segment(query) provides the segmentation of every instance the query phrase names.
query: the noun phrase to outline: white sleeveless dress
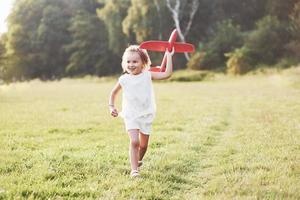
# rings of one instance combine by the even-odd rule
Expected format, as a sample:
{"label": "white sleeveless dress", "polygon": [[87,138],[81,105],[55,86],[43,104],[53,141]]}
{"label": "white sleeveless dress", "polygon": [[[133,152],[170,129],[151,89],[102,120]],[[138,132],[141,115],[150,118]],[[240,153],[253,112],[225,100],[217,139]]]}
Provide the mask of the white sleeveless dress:
{"label": "white sleeveless dress", "polygon": [[120,116],[124,119],[126,130],[135,129],[139,129],[142,133],[150,135],[152,123],[155,116],[156,108],[155,100],[152,82],[151,74],[148,70],[144,70],[143,72],[137,75],[125,74],[119,78],[119,82],[122,88],[122,110]]}

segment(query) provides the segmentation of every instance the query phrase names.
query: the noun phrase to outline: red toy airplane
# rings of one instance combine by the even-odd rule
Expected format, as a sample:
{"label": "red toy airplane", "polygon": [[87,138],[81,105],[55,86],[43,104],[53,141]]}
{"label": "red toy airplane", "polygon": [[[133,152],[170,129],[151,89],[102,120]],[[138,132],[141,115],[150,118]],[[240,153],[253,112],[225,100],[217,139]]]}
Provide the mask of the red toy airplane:
{"label": "red toy airplane", "polygon": [[[180,53],[188,52],[192,52],[194,51],[194,47],[192,44],[179,42],[175,42],[177,37],[177,31],[178,30],[174,29],[170,36],[169,41],[157,41],[151,40],[153,41],[147,41],[140,44],[140,48],[145,49],[152,51],[154,51],[165,52],[168,48],[168,51],[172,51],[173,46],[174,47],[174,51]],[[152,67],[148,70],[151,71],[160,72],[164,72],[166,68],[166,56],[164,56],[161,66],[156,67]]]}

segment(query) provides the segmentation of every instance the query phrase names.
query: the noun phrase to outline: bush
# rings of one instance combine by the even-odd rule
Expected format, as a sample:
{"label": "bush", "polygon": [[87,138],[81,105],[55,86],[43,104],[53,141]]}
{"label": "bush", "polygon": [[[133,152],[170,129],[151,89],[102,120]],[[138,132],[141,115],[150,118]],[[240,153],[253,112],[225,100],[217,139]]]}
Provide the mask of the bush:
{"label": "bush", "polygon": [[280,60],[279,61],[275,66],[275,67],[280,68],[288,68],[294,66],[296,66],[299,62],[299,58],[291,57],[286,57],[284,58],[283,58]]}
{"label": "bush", "polygon": [[285,50],[285,46],[288,42],[289,35],[288,31],[285,26],[285,24],[281,23],[276,17],[272,16],[265,16],[262,20],[258,21],[256,30],[252,31],[247,39],[245,43],[245,48],[249,49],[249,55],[251,58],[251,62],[258,64],[266,64],[271,65],[276,63],[278,59],[284,56]]}
{"label": "bush", "polygon": [[296,59],[297,57],[299,62],[300,60],[300,39],[298,40],[294,40],[287,44],[286,46],[287,52],[289,57],[294,57]]}
{"label": "bush", "polygon": [[226,64],[227,69],[227,73],[235,75],[239,75],[244,74],[250,70],[251,68],[249,56],[249,50],[245,48],[240,48],[230,53],[224,54],[229,58]]}
{"label": "bush", "polygon": [[201,52],[197,51],[197,52],[193,54],[187,64],[187,68],[189,69],[196,70],[201,70],[201,66],[200,64],[204,57],[205,57],[205,53],[203,52]]}
{"label": "bush", "polygon": [[241,47],[243,43],[243,36],[239,26],[234,26],[231,20],[227,20],[217,24],[216,31],[212,38],[208,43],[205,49],[205,53],[203,59],[201,60],[199,65],[198,65],[200,69],[207,69],[216,68],[222,66],[224,66],[226,59],[224,55],[224,54],[232,51],[237,48]]}

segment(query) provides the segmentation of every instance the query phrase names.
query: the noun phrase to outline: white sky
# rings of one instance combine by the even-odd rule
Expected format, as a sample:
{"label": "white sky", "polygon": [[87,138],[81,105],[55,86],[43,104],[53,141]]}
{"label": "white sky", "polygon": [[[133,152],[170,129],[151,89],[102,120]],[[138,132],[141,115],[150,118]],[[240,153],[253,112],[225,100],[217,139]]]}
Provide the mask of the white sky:
{"label": "white sky", "polygon": [[15,0],[0,0],[0,34],[7,31],[6,19],[9,14],[12,7],[13,1]]}

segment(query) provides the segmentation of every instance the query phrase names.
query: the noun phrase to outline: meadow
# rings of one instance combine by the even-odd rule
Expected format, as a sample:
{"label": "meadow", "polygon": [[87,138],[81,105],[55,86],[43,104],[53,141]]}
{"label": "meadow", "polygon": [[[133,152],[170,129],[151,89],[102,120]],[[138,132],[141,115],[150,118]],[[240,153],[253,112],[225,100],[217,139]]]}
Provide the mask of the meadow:
{"label": "meadow", "polygon": [[[89,79],[64,79],[59,81],[43,82],[37,80],[0,86],[0,199],[173,199],[287,199],[300,199],[300,67],[269,74],[248,75],[240,77],[216,76],[212,79],[199,82],[155,82],[154,85],[158,109],[149,146],[141,172],[141,177],[135,179],[129,178],[130,168],[128,158],[128,149],[129,141],[121,118],[112,118],[108,111],[108,97],[115,80]],[[120,109],[121,94],[117,103]]]}

